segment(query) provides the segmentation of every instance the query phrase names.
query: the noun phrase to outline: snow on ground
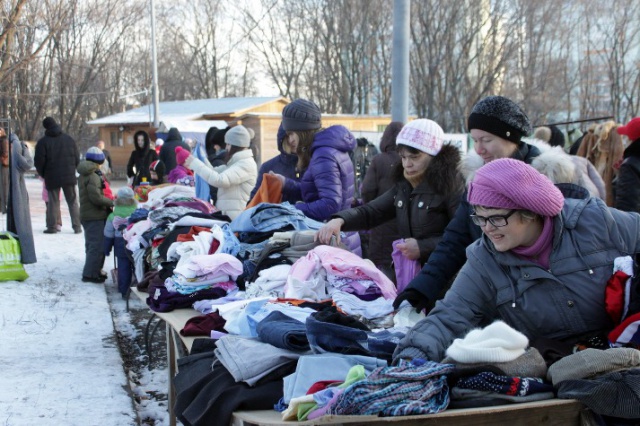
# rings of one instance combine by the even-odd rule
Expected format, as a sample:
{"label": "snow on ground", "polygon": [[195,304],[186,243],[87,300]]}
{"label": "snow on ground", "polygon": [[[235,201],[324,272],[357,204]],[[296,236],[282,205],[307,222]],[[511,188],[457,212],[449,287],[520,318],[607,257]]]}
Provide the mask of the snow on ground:
{"label": "snow on ground", "polygon": [[[133,296],[130,301],[130,312],[109,278],[105,284],[83,283],[81,278],[84,261],[84,235],[73,233],[66,205],[63,199],[63,230],[57,234],[42,234],[45,227],[45,205],[41,198],[41,182],[34,178],[27,178],[38,263],[24,266],[30,276],[25,282],[0,282],[3,296],[0,300],[0,422],[3,426],[33,425],[160,425],[169,424],[166,408],[167,377],[166,362],[160,335],[156,340],[154,369],[149,371],[141,332],[149,316],[147,307]],[[108,272],[114,265],[111,256],[104,264]]]}

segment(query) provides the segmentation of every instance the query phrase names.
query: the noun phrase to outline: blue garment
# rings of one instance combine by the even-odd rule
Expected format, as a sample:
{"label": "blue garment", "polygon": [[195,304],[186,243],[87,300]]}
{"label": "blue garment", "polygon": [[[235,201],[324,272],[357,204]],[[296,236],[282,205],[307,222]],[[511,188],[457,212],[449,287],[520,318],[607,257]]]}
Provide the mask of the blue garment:
{"label": "blue garment", "polygon": [[226,223],[221,226],[222,232],[223,230],[224,241],[222,245],[219,249],[219,253],[224,253],[229,254],[233,256],[237,256],[241,248],[240,243],[231,229],[229,224]]}
{"label": "blue garment", "polygon": [[285,377],[283,381],[284,391],[284,401],[288,404],[292,398],[303,396],[315,382],[328,380],[343,381],[352,367],[358,365],[362,365],[367,375],[377,368],[388,366],[386,361],[370,357],[358,355],[345,355],[333,353],[324,353],[326,354],[304,355],[299,358],[295,373]]}
{"label": "blue garment", "polygon": [[328,352],[335,353],[361,355],[369,355],[367,343],[368,343],[368,336],[366,331],[364,330],[339,324],[335,322],[322,321],[317,319],[315,313],[306,319],[306,325],[307,335],[311,349],[315,353],[323,353]]}
{"label": "blue garment", "polygon": [[131,285],[133,273],[133,266],[126,249],[126,241],[121,237],[115,237],[114,244],[114,255],[117,260],[117,268],[118,290],[124,296],[126,295],[128,290]]}
{"label": "blue garment", "polygon": [[[197,198],[206,202],[210,202],[210,188],[206,180],[199,175],[197,173],[195,176],[195,194]],[[205,148],[202,142],[196,140],[196,145],[193,153],[194,157],[204,162],[207,158]]]}
{"label": "blue garment", "polygon": [[383,367],[375,370],[365,379],[354,383],[344,390],[329,411],[331,414],[346,415],[376,415],[384,417],[391,416],[402,416],[438,413],[446,409],[450,400],[446,374],[453,372],[453,366],[449,364],[440,364],[433,362],[428,362],[420,366],[416,366],[408,362],[401,360],[398,366]]}
{"label": "blue garment", "polygon": [[293,226],[295,230],[319,230],[324,224],[307,217],[299,210],[287,202],[279,204],[261,203],[244,211],[231,222],[231,232],[267,232],[281,229],[288,225]]}
{"label": "blue garment", "polygon": [[309,342],[307,337],[305,324],[288,316],[281,312],[277,311],[273,311],[268,316],[258,323],[256,328],[258,336],[263,342],[272,344],[273,346],[294,351],[305,351],[309,349]]}

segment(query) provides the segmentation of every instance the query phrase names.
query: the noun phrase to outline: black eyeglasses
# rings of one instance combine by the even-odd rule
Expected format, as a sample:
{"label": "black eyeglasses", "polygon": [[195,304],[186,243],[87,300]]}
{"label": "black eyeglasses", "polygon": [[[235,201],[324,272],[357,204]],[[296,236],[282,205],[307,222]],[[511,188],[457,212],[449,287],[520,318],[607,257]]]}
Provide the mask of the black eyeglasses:
{"label": "black eyeglasses", "polygon": [[508,218],[514,214],[518,210],[511,210],[510,212],[504,215],[494,215],[487,217],[481,216],[474,214],[470,215],[471,219],[472,219],[473,223],[481,227],[485,226],[487,222],[491,223],[495,227],[503,227],[508,225]]}

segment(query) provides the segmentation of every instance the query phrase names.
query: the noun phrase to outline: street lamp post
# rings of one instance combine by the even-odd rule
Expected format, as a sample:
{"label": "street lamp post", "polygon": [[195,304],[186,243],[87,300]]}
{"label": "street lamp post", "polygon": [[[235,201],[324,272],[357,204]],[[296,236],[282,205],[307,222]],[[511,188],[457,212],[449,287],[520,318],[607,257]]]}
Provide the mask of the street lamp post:
{"label": "street lamp post", "polygon": [[157,66],[156,38],[155,23],[155,11],[154,0],[150,0],[151,26],[151,40],[152,62],[152,73],[153,83],[152,92],[153,96],[154,116],[153,125],[156,130],[159,126],[159,96],[158,89]]}

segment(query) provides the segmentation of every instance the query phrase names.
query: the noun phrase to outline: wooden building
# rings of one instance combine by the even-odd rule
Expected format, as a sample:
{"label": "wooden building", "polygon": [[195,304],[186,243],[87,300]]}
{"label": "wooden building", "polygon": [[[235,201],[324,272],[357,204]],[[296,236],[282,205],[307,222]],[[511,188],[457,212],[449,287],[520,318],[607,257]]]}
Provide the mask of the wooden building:
{"label": "wooden building", "polygon": [[[104,141],[112,159],[114,172],[121,176],[125,174],[127,161],[133,149],[133,135],[140,130],[147,131],[153,142],[167,132],[169,128],[176,127],[184,137],[195,138],[203,142],[207,131],[211,127],[223,128],[240,124],[252,129],[255,134],[253,141],[257,146],[259,154],[256,161],[260,164],[278,154],[276,136],[281,119],[282,110],[290,101],[283,97],[249,97],[243,98],[232,97],[226,98],[187,101],[159,102],[159,128],[153,128],[153,108],[149,105],[90,121],[86,124],[99,128],[99,138]],[[337,124],[342,124],[354,133],[355,137],[366,137],[373,142],[377,142],[386,125],[391,121],[391,116],[366,116],[335,114],[322,114],[322,125],[326,127]]]}

